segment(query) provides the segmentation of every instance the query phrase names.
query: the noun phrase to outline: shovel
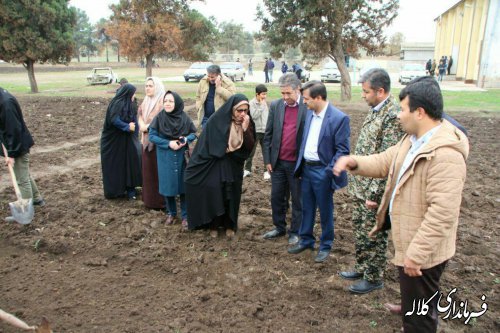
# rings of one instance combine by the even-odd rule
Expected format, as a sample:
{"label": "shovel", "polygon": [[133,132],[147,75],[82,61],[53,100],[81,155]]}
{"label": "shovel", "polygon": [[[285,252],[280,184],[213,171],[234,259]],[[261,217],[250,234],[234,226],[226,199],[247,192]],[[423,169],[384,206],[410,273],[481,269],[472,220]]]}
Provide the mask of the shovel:
{"label": "shovel", "polygon": [[[32,198],[28,199],[23,199],[15,176],[13,168],[11,164],[7,163],[10,174],[15,191],[17,199],[15,202],[10,202],[9,205],[13,219],[17,222],[24,225],[30,223],[33,219],[34,215],[34,211],[33,202]],[[9,159],[7,150],[2,142],[3,151],[6,161]]]}

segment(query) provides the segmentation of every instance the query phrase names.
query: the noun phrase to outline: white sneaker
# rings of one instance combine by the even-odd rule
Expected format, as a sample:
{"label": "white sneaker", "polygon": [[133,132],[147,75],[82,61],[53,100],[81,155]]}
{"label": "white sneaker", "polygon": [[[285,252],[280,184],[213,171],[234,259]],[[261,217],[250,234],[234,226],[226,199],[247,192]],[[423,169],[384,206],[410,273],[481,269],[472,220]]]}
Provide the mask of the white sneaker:
{"label": "white sneaker", "polygon": [[243,177],[246,177],[250,175],[252,173],[250,171],[246,170],[245,170],[243,174]]}
{"label": "white sneaker", "polygon": [[263,176],[264,180],[269,180],[271,177],[268,171],[267,171],[265,172],[264,173],[264,178]]}

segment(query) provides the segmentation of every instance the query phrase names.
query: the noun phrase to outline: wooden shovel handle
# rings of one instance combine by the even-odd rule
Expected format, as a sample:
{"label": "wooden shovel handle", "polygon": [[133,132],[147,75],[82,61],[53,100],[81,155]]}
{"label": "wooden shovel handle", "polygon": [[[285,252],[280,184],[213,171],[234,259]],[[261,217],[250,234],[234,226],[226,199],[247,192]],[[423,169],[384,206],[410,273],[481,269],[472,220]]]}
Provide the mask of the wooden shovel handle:
{"label": "wooden shovel handle", "polygon": [[6,163],[8,167],[12,181],[17,199],[19,200],[23,198],[22,197],[19,187],[17,183],[16,177],[12,166],[9,162],[9,157],[6,148],[2,142],[2,146]]}

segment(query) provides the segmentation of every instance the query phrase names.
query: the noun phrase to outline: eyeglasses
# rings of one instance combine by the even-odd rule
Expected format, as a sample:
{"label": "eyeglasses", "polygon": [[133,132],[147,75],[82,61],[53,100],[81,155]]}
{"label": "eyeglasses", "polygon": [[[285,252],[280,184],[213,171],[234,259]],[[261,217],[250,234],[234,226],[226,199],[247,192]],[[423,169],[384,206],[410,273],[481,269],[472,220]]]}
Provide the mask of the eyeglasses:
{"label": "eyeglasses", "polygon": [[243,112],[247,113],[245,112],[248,112],[248,109],[236,109],[236,111],[241,113]]}

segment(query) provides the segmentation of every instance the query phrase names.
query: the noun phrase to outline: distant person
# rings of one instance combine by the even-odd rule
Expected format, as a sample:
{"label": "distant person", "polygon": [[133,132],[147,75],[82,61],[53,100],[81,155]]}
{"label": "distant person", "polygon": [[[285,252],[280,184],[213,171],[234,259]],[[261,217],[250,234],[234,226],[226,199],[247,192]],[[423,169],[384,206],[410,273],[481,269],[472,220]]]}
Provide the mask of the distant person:
{"label": "distant person", "polygon": [[251,57],[248,61],[248,74],[249,76],[253,76],[253,62]]}
{"label": "distant person", "polygon": [[281,70],[282,74],[285,74],[288,70],[288,66],[284,60],[282,63]]}
{"label": "distant person", "polygon": [[137,135],[138,128],[137,117],[137,108],[134,102],[136,87],[128,83],[119,89],[107,108],[106,115],[101,137],[101,160],[104,194],[107,199],[111,199],[120,197],[127,196],[129,200],[136,200],[136,187],[142,186],[141,157],[141,145]]}
{"label": "distant person", "polygon": [[237,230],[243,178],[243,171],[244,163],[250,154],[255,142],[255,132],[249,111],[249,102],[243,94],[236,94],[229,98],[227,102],[210,118],[201,134],[192,154],[185,172],[185,182],[188,222],[189,229],[209,228],[211,237],[217,237],[219,228],[224,229],[227,237],[232,238]]}
{"label": "distant person", "polygon": [[446,71],[446,65],[444,59],[441,59],[438,68],[438,81],[441,82],[442,82],[444,75],[445,77]]}
{"label": "distant person", "polygon": [[451,66],[453,65],[453,59],[451,55],[450,55],[447,67],[447,75],[450,75]]}
{"label": "distant person", "polygon": [[163,108],[153,120],[149,128],[149,135],[150,139],[157,147],[157,155],[159,186],[159,193],[165,198],[167,209],[166,225],[174,224],[177,214],[177,210],[176,197],[179,196],[181,211],[182,227],[186,230],[188,226],[185,196],[184,175],[186,166],[185,153],[189,147],[189,143],[193,142],[196,138],[196,128],[190,117],[184,111],[184,103],[181,97],[176,93],[168,90],[162,97],[163,104]]}
{"label": "distant person", "polygon": [[430,72],[430,76],[434,77],[435,75],[436,65],[436,61],[434,58],[432,61]]}
{"label": "distant person", "polygon": [[[263,239],[273,239],[284,236],[288,233],[288,242],[291,246],[299,241],[298,235],[302,217],[302,204],[300,180],[294,177],[294,171],[299,149],[301,145],[307,108],[300,93],[301,81],[292,73],[288,73],[281,76],[278,82],[282,98],[271,102],[264,140],[263,157],[267,170],[271,175],[271,199],[272,217],[274,228],[263,235]],[[286,215],[290,193],[292,201],[291,222],[287,231]]]}
{"label": "distant person", "polygon": [[[268,88],[263,84],[258,84],[255,89],[255,97],[249,102],[250,114],[255,125],[256,137],[256,142],[248,159],[246,160],[245,165],[244,177],[251,175],[252,171],[252,161],[257,147],[257,143],[259,143],[262,151],[264,150],[263,142],[265,131],[266,126],[269,112],[267,102],[267,96]],[[270,175],[267,170],[264,173],[264,179],[266,180],[270,179]],[[264,167],[265,170],[265,164]]]}
{"label": "distant person", "polygon": [[198,127],[203,128],[208,120],[231,96],[235,94],[236,90],[235,86],[231,79],[222,74],[219,65],[212,65],[207,68],[207,75],[200,80],[197,91],[196,100],[196,106],[198,122]]}
{"label": "distant person", "polygon": [[165,206],[165,198],[160,194],[158,184],[157,150],[155,144],[149,140],[149,127],[152,121],[163,108],[163,97],[165,93],[165,88],[159,78],[155,77],[147,77],[145,84],[145,97],[138,109],[138,122],[142,147],[142,197],[145,207],[155,209],[163,209]]}
{"label": "distant person", "polygon": [[430,58],[427,62],[425,67],[428,74],[430,75],[432,65],[432,61]]}
{"label": "distant person", "polygon": [[[0,87],[0,140],[7,150],[8,156],[4,156],[3,150],[0,146],[0,155],[8,158],[6,163],[12,166],[23,199],[32,199],[34,205],[45,206],[45,201],[39,191],[36,183],[30,173],[30,148],[34,145],[34,141],[28,129],[24,120],[21,108],[16,98],[6,90]],[[14,218],[10,216],[5,219],[9,222],[14,222]]]}
{"label": "distant person", "polygon": [[[349,170],[353,173],[367,177],[388,178],[386,188],[377,212],[377,223],[370,233],[370,237],[376,237],[377,233],[390,228],[395,251],[393,261],[399,272],[400,295],[402,303],[401,314],[404,333],[436,332],[438,324],[439,297],[433,297],[440,289],[440,280],[448,261],[455,255],[458,224],[463,189],[466,177],[466,160],[469,154],[469,143],[467,137],[448,121],[442,119],[443,99],[438,86],[432,82],[422,80],[414,83],[410,82],[399,94],[401,109],[397,116],[403,129],[407,133],[400,142],[381,153],[367,156],[349,156],[341,157],[334,166],[334,172],[337,176],[342,170]],[[417,304],[425,302],[425,312]]]}
{"label": "distant person", "polygon": [[347,185],[347,177],[346,172],[336,177],[331,170],[335,163],[341,156],[349,155],[350,149],[350,132],[349,117],[328,102],[326,86],[318,81],[310,81],[304,85],[301,90],[304,101],[308,108],[304,128],[304,134],[300,147],[294,171],[295,177],[301,177],[302,205],[302,221],[299,231],[300,241],[288,249],[288,253],[297,254],[306,250],[314,250],[316,239],[314,235],[314,229],[317,209],[320,214],[321,234],[318,251],[315,259],[315,263],[322,263],[327,260],[332,248],[334,239],[334,209],[333,196],[335,191],[341,189]]}
{"label": "distant person", "polygon": [[240,58],[238,57],[236,60],[236,62],[240,62]]}
{"label": "distant person", "polygon": [[268,71],[269,81],[272,82],[273,82],[273,74],[275,65],[274,62],[271,57],[270,57],[268,61]]}
{"label": "distant person", "polygon": [[302,74],[303,70],[301,66],[301,65],[296,62],[294,65],[295,66],[294,71],[294,72],[299,80],[302,80]]}
{"label": "distant person", "polygon": [[265,83],[269,83],[270,82],[269,77],[269,64],[267,56],[265,59],[264,65],[264,69],[263,69],[265,76]]}

